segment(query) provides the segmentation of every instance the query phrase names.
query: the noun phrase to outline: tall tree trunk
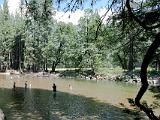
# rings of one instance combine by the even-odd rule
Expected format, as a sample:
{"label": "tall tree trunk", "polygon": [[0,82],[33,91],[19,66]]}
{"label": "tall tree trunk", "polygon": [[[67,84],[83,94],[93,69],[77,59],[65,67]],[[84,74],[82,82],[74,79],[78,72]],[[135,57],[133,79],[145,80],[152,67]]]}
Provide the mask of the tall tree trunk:
{"label": "tall tree trunk", "polygon": [[46,57],[45,64],[45,69],[46,67],[45,71],[47,72],[48,71],[47,64],[47,59]]}
{"label": "tall tree trunk", "polygon": [[158,60],[158,72],[160,69],[160,60]]}
{"label": "tall tree trunk", "polygon": [[53,60],[52,67],[52,71],[50,72],[55,72],[56,66],[54,61]]}
{"label": "tall tree trunk", "polygon": [[125,63],[123,61],[120,55],[117,53],[117,56],[121,65],[122,69],[127,69],[127,67]]}
{"label": "tall tree trunk", "polygon": [[11,61],[10,63],[11,59],[11,55],[9,51],[8,58],[8,66],[10,70],[11,66]]}
{"label": "tall tree trunk", "polygon": [[155,66],[155,71],[158,71],[158,62],[159,61],[155,60],[155,64],[154,68]]}
{"label": "tall tree trunk", "polygon": [[156,55],[156,71],[159,71],[160,65],[160,60],[158,55]]}
{"label": "tall tree trunk", "polygon": [[44,60],[44,71],[48,72],[47,59],[46,57]]}
{"label": "tall tree trunk", "polygon": [[22,67],[23,59],[22,61],[23,53],[23,48],[22,48],[24,43],[23,43],[21,39],[23,38],[21,37],[23,36],[19,35],[19,44],[18,42],[19,46],[18,44],[19,50],[18,48],[19,60],[18,64],[19,68],[19,72],[22,73],[23,73]]}
{"label": "tall tree trunk", "polygon": [[61,41],[58,49],[56,52],[56,59],[57,60],[53,61],[52,66],[52,71],[50,72],[55,72],[55,70],[58,64],[60,63],[62,55],[63,55],[63,47],[64,43],[65,42]]}
{"label": "tall tree trunk", "polygon": [[21,63],[21,38],[20,36],[19,43],[19,62],[18,65],[19,63],[18,67],[19,65],[19,71],[22,72]]}
{"label": "tall tree trunk", "polygon": [[159,46],[160,46],[160,33],[158,33],[155,38],[155,39],[151,45],[150,46],[145,56],[144,57],[141,68],[141,75],[140,73],[141,81],[142,85],[135,99],[135,103],[139,108],[145,112],[148,117],[152,120],[159,120],[154,114],[152,110],[148,108],[147,109],[144,105],[140,104],[140,101],[142,97],[146,91],[148,87],[147,74],[147,70],[148,66],[152,59],[154,54]]}
{"label": "tall tree trunk", "polygon": [[133,66],[133,42],[132,38],[130,38],[129,47],[129,56],[128,67],[128,71],[133,71],[134,67]]}

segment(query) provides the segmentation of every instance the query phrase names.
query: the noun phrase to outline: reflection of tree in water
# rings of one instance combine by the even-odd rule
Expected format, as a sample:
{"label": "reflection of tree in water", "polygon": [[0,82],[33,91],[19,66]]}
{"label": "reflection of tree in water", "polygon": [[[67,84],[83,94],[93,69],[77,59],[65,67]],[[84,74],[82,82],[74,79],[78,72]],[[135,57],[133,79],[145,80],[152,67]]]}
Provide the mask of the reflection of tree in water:
{"label": "reflection of tree in water", "polygon": [[[55,94],[51,91],[46,90],[34,89],[27,89],[25,92],[25,89],[18,88],[18,91],[13,91],[9,89],[3,89],[5,90],[0,89],[0,97],[1,95],[0,104],[2,101],[3,105],[2,108],[6,114],[9,120],[19,120],[23,119],[34,120],[56,120],[60,119],[63,120],[70,119],[68,120],[83,119],[87,119],[93,120],[91,119],[102,120],[130,120],[134,120],[134,115],[127,114],[123,112],[123,109],[107,104],[103,103],[93,100],[93,98],[88,98],[81,96],[69,94],[68,93],[58,92]],[[1,94],[1,93],[5,92],[5,94]]]}

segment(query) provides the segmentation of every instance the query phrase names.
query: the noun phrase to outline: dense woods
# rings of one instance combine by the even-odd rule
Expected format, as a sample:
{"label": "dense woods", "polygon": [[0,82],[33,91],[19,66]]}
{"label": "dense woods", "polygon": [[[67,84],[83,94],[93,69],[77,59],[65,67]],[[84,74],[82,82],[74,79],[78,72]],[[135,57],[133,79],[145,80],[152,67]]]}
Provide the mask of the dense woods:
{"label": "dense woods", "polygon": [[[102,17],[98,13],[98,11],[90,9],[85,9],[85,15],[79,19],[78,25],[74,25],[71,23],[57,22],[54,18],[56,12],[53,8],[53,1],[51,0],[48,1],[44,0],[39,1],[35,0],[31,0],[25,3],[25,1],[21,2],[20,11],[15,14],[17,15],[11,15],[8,9],[7,0],[5,0],[3,6],[0,11],[0,21],[1,25],[0,32],[1,36],[0,41],[1,46],[0,49],[0,58],[1,70],[9,69],[13,69],[23,71],[48,71],[48,69],[54,72],[56,67],[65,68],[90,68],[94,71],[100,67],[115,67],[119,66],[126,70],[132,71],[136,67],[140,67],[142,60],[146,50],[150,44],[154,36],[155,31],[149,31],[146,33],[135,21],[131,21],[125,9],[123,13],[119,12],[114,13],[110,16],[106,22],[101,21]],[[155,54],[157,55],[152,63],[152,67],[159,71],[159,54]]]}

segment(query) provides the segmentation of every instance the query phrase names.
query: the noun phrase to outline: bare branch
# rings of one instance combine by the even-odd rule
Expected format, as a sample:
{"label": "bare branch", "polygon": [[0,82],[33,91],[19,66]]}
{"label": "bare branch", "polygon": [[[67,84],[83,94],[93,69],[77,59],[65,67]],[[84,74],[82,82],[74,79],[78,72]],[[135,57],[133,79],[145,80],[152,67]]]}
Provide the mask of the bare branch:
{"label": "bare branch", "polygon": [[27,0],[25,0],[26,7],[27,5],[28,7],[28,3]]}

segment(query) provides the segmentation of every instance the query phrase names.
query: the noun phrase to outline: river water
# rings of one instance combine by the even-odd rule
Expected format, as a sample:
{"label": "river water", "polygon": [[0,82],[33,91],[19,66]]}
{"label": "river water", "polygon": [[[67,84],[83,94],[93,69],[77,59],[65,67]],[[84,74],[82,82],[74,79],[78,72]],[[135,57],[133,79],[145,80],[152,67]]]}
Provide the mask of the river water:
{"label": "river water", "polygon": [[[52,76],[48,77],[38,77],[34,74],[32,75],[0,75],[0,106],[4,111],[7,117],[7,120],[134,120],[135,116],[124,113],[122,108],[120,107],[119,103],[123,103],[124,105],[129,107],[127,100],[127,98],[134,98],[139,90],[140,86],[131,84],[112,82],[114,81],[91,81],[76,79],[66,79],[56,78]],[[151,104],[154,100],[152,92],[147,91],[147,92],[143,98],[143,100],[147,100],[147,103]],[[57,93],[52,92],[52,86],[54,82],[57,87]],[[16,84],[16,89],[12,90],[14,81]],[[27,80],[27,89],[24,89],[25,83]]]}

